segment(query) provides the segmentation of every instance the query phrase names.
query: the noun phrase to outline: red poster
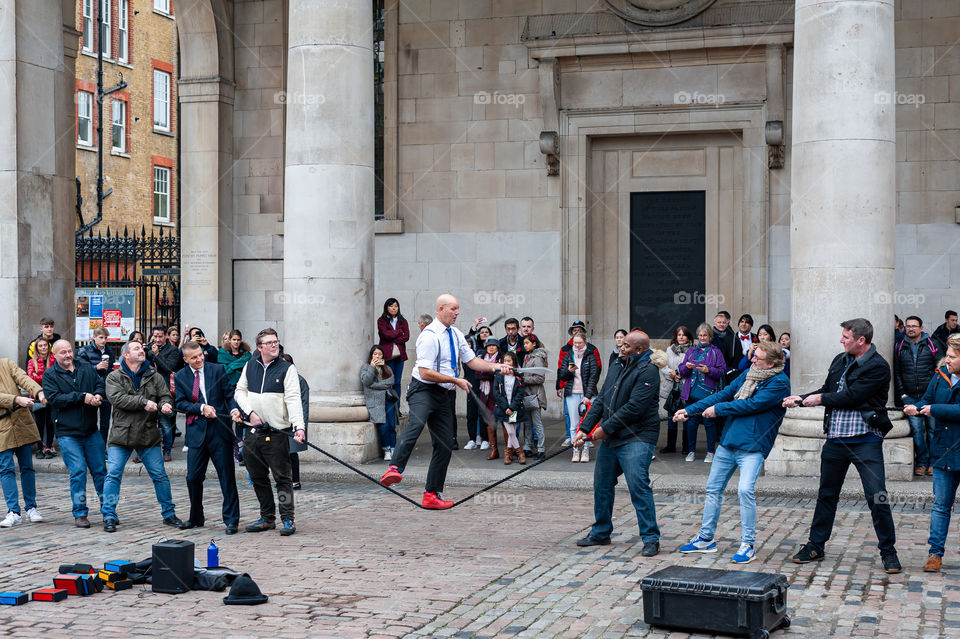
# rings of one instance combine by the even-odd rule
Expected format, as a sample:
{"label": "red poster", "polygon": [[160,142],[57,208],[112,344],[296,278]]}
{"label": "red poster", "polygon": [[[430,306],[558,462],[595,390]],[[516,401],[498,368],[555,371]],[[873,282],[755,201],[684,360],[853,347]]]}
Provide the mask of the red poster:
{"label": "red poster", "polygon": [[111,310],[103,309],[103,326],[109,328],[120,328],[121,324],[121,310]]}

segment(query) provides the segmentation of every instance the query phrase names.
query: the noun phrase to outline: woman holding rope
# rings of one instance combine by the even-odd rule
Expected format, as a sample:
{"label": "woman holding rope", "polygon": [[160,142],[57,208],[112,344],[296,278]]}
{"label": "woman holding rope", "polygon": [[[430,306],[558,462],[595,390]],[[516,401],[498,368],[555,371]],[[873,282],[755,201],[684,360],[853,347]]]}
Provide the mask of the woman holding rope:
{"label": "woman holding rope", "polygon": [[460,311],[459,303],[453,295],[445,294],[436,299],[436,319],[421,332],[416,347],[417,357],[407,395],[409,410],[409,423],[399,439],[391,465],[381,478],[381,485],[390,486],[402,481],[402,473],[416,441],[425,425],[429,427],[433,442],[433,452],[428,472],[422,503],[423,508],[440,510],[450,508],[454,502],[444,500],[440,497],[451,455],[454,427],[454,386],[471,393],[471,383],[458,377],[457,368],[459,362],[475,371],[493,371],[508,375],[513,373],[511,366],[486,362],[476,357],[461,331],[454,326]]}

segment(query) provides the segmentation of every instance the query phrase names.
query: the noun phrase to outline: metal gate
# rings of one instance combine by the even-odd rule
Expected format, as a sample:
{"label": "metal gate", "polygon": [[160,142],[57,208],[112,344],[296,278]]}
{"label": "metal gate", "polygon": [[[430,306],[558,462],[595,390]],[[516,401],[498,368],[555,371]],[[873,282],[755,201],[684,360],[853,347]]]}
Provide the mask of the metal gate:
{"label": "metal gate", "polygon": [[93,231],[76,238],[75,253],[76,288],[111,287],[132,287],[136,289],[136,310],[135,327],[149,339],[149,332],[155,324],[178,325],[180,320],[180,239],[160,226],[159,233],[152,231],[148,236],[142,226],[140,236],[124,227],[121,237],[120,232],[93,235]]}

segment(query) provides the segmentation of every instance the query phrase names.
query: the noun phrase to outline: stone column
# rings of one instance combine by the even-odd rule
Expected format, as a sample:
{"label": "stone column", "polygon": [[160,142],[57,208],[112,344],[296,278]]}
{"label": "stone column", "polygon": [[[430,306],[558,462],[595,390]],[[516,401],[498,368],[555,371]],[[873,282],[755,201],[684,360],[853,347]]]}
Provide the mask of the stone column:
{"label": "stone column", "polygon": [[182,139],[180,174],[181,200],[181,331],[186,324],[202,328],[212,344],[219,346],[220,336],[233,328],[232,301],[233,211],[232,207],[233,161],[233,84],[225,80],[205,78],[182,78],[178,82],[181,120],[178,124]]}
{"label": "stone column", "polygon": [[[791,192],[791,224],[792,334],[791,381],[794,394],[806,392],[821,386],[832,358],[841,351],[839,322],[856,317],[868,318],[875,327],[874,345],[891,362],[893,339],[894,246],[896,202],[895,180],[894,65],[894,0],[847,0],[825,3],[818,0],[796,0],[795,23]],[[819,476],[819,452],[823,442],[821,408],[789,410],[775,448],[768,459],[769,474]],[[912,478],[912,440],[902,437],[910,431],[901,418],[885,442],[888,479]]]}
{"label": "stone column", "polygon": [[323,422],[312,429],[310,438],[326,449],[362,461],[377,455],[376,434],[368,419],[358,377],[359,368],[374,341],[373,266],[374,178],[374,109],[372,11],[368,0],[290,0],[288,18],[285,154],[283,296],[284,343],[311,388],[311,422]]}

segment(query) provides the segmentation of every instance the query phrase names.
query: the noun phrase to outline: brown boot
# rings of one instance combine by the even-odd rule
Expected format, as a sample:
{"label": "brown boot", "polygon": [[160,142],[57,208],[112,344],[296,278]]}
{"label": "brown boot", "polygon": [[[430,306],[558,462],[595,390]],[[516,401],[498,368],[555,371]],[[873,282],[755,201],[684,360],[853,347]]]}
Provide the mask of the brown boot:
{"label": "brown boot", "polygon": [[526,464],[526,456],[523,451],[522,447],[514,449],[517,456],[518,464]]}
{"label": "brown boot", "polygon": [[939,572],[941,568],[942,560],[939,556],[931,554],[928,558],[923,568],[924,572]]}
{"label": "brown boot", "polygon": [[511,464],[512,460],[513,448],[505,446],[504,451],[504,464],[507,465]]}
{"label": "brown boot", "polygon": [[490,452],[487,458],[489,460],[497,459],[499,457],[499,453],[497,447],[497,443],[496,428],[487,426],[487,431],[488,439],[490,447]]}

